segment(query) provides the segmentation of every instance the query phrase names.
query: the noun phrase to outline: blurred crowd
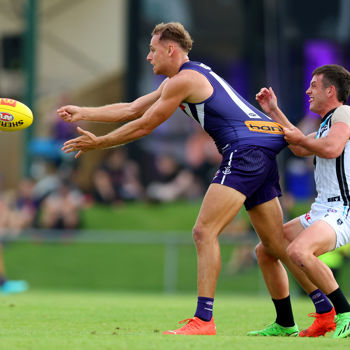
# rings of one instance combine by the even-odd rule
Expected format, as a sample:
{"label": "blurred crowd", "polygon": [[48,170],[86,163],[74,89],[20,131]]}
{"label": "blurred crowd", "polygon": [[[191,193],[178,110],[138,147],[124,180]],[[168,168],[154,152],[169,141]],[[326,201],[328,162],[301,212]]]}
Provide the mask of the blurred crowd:
{"label": "blurred crowd", "polygon": [[[97,161],[95,159],[93,168],[87,172],[73,156],[67,157],[60,149],[64,141],[75,136],[75,127],[57,119],[52,129],[56,131],[49,138],[36,138],[29,145],[32,156],[30,177],[22,179],[14,190],[6,188],[0,173],[0,236],[6,234],[17,235],[23,228],[35,228],[72,230],[81,228],[81,211],[84,207],[96,204],[118,206],[131,201],[144,201],[152,203],[162,203],[177,200],[194,200],[202,198],[220,162],[221,157],[209,137],[195,126],[191,136],[186,135],[183,144],[184,152],[182,158],[172,151],[172,147],[158,144],[155,152],[150,151],[147,145],[139,144],[136,148],[127,146],[99,151]],[[85,186],[80,185],[83,178]]]}

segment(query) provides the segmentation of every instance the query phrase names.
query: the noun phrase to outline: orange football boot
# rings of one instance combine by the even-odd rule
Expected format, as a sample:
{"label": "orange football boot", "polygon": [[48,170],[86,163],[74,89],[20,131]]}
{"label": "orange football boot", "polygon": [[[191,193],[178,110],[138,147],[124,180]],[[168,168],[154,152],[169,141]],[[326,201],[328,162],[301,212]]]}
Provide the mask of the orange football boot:
{"label": "orange football boot", "polygon": [[336,316],[335,310],[333,307],[332,310],[326,313],[321,314],[315,313],[311,313],[307,315],[311,317],[316,317],[312,325],[308,328],[299,332],[299,336],[302,337],[315,337],[324,336],[327,332],[334,331],[336,327],[336,323],[334,322],[335,314]]}
{"label": "orange football boot", "polygon": [[213,317],[209,322],[207,322],[202,320],[197,317],[192,317],[194,318],[189,318],[179,322],[180,324],[184,323],[188,321],[188,323],[179,329],[166,331],[162,333],[164,334],[181,335],[216,335],[216,328]]}

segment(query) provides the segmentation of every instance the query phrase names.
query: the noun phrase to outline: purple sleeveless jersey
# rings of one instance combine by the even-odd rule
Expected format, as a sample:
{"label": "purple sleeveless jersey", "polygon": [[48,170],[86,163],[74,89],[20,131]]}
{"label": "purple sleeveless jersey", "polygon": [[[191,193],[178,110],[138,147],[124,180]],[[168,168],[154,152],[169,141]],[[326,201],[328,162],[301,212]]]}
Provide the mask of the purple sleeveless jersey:
{"label": "purple sleeveless jersey", "polygon": [[199,62],[190,61],[185,63],[181,66],[180,71],[186,69],[194,70],[204,75],[209,81],[213,87],[213,93],[207,100],[196,104],[183,102],[180,107],[187,115],[199,122],[205,131],[213,138],[220,153],[230,145],[239,148],[242,146],[258,146],[266,148],[270,150],[276,154],[287,145],[284,139],[283,130],[281,126],[263,113],[250,104],[235,91],[226,81],[211,70],[211,68]]}

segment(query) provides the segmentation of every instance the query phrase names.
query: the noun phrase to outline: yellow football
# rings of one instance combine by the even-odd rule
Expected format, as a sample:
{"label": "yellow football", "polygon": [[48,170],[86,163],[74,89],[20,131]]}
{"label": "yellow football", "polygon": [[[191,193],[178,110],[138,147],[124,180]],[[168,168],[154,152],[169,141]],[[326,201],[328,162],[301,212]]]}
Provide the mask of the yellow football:
{"label": "yellow football", "polygon": [[32,124],[33,120],[33,116],[32,112],[29,107],[22,103],[13,99],[5,98],[0,98],[0,131],[15,131],[27,128]]}

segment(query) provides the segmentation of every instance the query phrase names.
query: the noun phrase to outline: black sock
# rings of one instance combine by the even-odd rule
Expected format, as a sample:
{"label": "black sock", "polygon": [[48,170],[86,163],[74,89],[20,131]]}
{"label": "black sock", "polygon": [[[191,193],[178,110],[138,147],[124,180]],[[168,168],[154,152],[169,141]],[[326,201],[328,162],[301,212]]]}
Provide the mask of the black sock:
{"label": "black sock", "polygon": [[276,321],[276,323],[284,327],[290,327],[294,326],[294,319],[290,300],[290,296],[287,297],[283,299],[272,299],[273,302],[275,306],[277,316]]}
{"label": "black sock", "polygon": [[346,298],[340,289],[339,287],[338,289],[327,295],[327,296],[334,306],[337,315],[338,314],[348,312],[350,312],[350,306]]}

